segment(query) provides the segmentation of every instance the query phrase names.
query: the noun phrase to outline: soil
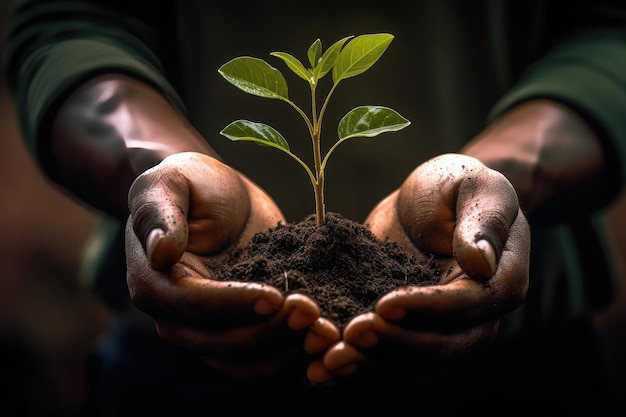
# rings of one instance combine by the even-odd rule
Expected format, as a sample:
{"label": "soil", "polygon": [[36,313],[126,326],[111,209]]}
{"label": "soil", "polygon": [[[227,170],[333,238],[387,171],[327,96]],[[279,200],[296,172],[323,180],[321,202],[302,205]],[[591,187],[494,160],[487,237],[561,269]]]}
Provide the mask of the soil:
{"label": "soil", "polygon": [[247,248],[236,252],[224,262],[209,267],[217,274],[217,279],[264,282],[273,285],[285,293],[297,292],[307,294],[318,303],[323,316],[329,319],[341,328],[354,316],[373,309],[375,303],[383,294],[403,286],[431,285],[439,281],[442,272],[432,260],[426,265],[417,261],[394,242],[380,240],[361,224],[332,212],[326,214],[326,221],[318,228],[314,214],[297,223],[281,224],[266,232],[256,234]]}

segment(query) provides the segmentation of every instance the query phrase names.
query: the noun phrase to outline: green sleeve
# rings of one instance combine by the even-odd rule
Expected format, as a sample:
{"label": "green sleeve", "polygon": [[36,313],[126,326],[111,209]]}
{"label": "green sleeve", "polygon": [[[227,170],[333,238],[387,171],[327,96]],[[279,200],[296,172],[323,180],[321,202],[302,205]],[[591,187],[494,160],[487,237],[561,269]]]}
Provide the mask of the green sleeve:
{"label": "green sleeve", "polygon": [[46,170],[49,131],[57,108],[65,97],[77,86],[88,79],[103,73],[123,73],[150,83],[163,92],[174,104],[183,110],[183,104],[175,90],[167,79],[162,65],[151,44],[150,29],[138,19],[132,18],[125,11],[92,2],[84,2],[17,0],[14,12],[14,20],[9,38],[8,51],[8,75],[18,109],[24,134],[30,146]]}
{"label": "green sleeve", "polygon": [[608,31],[579,37],[555,49],[529,68],[519,83],[500,99],[490,114],[490,121],[521,101],[537,98],[547,98],[557,100],[577,110],[594,127],[604,143],[610,163],[620,181],[620,189],[626,182],[626,115],[626,35],[622,32]]}
{"label": "green sleeve", "polygon": [[[489,116],[490,121],[522,101],[538,98],[547,98],[561,102],[573,108],[590,123],[602,141],[605,148],[607,168],[614,174],[615,182],[608,185],[616,195],[626,185],[626,34],[617,30],[604,30],[582,34],[553,49],[525,72],[520,81],[498,101]],[[536,283],[542,293],[549,294],[562,277],[566,277],[561,284],[570,291],[567,298],[562,294],[557,297],[569,300],[570,315],[574,316],[588,308],[595,310],[605,308],[613,299],[619,277],[616,272],[616,259],[611,252],[601,222],[606,212],[600,211],[585,219],[549,230],[535,229],[533,245],[545,245],[534,251],[533,261],[538,267]],[[544,257],[542,248],[549,249],[557,245],[563,258]],[[554,242],[542,240],[554,232],[558,233]],[[554,296],[545,296],[546,301],[557,299],[556,291]],[[551,306],[543,305],[544,311],[551,311]],[[559,264],[566,270],[559,273]],[[558,265],[554,269],[547,265]]]}

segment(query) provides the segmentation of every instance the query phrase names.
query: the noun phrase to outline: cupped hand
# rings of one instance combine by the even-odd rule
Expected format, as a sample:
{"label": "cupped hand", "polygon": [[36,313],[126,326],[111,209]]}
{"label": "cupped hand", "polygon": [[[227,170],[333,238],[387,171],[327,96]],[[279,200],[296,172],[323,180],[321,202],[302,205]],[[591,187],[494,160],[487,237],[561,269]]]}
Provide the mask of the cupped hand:
{"label": "cupped hand", "polygon": [[136,306],[154,318],[160,337],[165,341],[189,348],[202,356],[207,363],[219,370],[236,377],[246,378],[281,374],[295,362],[310,360],[310,355],[320,355],[339,339],[339,331],[333,324],[320,316],[320,310],[314,301],[303,295],[294,294],[286,297],[276,288],[262,283],[217,280],[207,265],[207,259],[225,256],[230,249],[245,246],[255,233],[268,229],[285,220],[278,207],[260,188],[236,171],[214,158],[200,153],[187,152],[172,155],[136,179],[129,192],[129,217],[126,231],[127,281],[131,297]]}
{"label": "cupped hand", "polygon": [[374,311],[357,316],[345,327],[342,340],[329,349],[323,358],[310,366],[309,373],[319,383],[329,382],[337,376],[351,375],[360,370],[380,378],[399,379],[491,342],[496,335],[501,317],[519,306],[525,298],[529,276],[530,234],[528,223],[520,209],[515,190],[504,176],[471,157],[459,154],[446,154],[431,159],[414,170],[401,187],[378,204],[367,218],[366,225],[380,238],[393,240],[419,259],[427,259],[433,255],[442,269],[441,283],[431,286],[413,286],[400,288],[382,296],[377,303]]}

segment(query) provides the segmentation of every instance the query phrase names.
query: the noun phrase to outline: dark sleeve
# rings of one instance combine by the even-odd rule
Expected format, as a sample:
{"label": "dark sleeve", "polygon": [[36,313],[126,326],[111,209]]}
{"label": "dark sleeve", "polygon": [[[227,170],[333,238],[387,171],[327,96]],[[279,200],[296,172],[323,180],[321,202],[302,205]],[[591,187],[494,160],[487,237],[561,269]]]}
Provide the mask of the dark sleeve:
{"label": "dark sleeve", "polygon": [[[624,1],[604,2],[584,2],[573,0],[563,2],[557,1],[543,2],[553,6],[544,8],[540,17],[543,46],[537,50],[538,57],[522,74],[520,80],[497,102],[490,115],[491,120],[522,101],[538,98],[547,98],[566,104],[585,118],[601,140],[605,150],[606,166],[615,182],[605,185],[615,198],[626,183],[626,10]],[[620,277],[607,239],[604,213],[600,211],[585,219],[580,219],[571,224],[549,230],[536,229],[533,233],[533,247],[538,246],[531,261],[536,267],[535,292],[542,297],[536,304],[545,310],[542,314],[545,318],[558,317],[550,312],[561,300],[567,299],[569,315],[575,317],[586,311],[605,309],[614,298]],[[554,297],[555,302],[546,302],[557,287],[560,295]],[[554,233],[558,239],[541,240]],[[562,260],[553,255],[556,247]],[[564,267],[549,268],[557,262]]]}
{"label": "dark sleeve", "polygon": [[163,57],[173,58],[167,52],[175,49],[175,7],[174,2],[148,2],[131,0],[98,2],[90,1],[15,0],[12,25],[7,46],[7,75],[18,109],[23,130],[29,145],[45,168],[50,127],[58,106],[74,88],[88,79],[100,74],[113,72],[126,74],[150,83],[159,89],[176,105],[183,109],[183,104],[172,82],[173,74],[167,72],[163,64]]}
{"label": "dark sleeve", "polygon": [[565,5],[560,9],[547,10],[544,25],[552,31],[562,27],[562,33],[552,34],[550,38],[550,47],[545,54],[529,67],[515,86],[502,97],[492,110],[490,120],[522,101],[537,98],[547,98],[559,101],[577,110],[592,126],[603,142],[608,160],[617,180],[614,189],[615,193],[624,186],[626,179],[626,8],[599,4],[578,6],[572,2]]}

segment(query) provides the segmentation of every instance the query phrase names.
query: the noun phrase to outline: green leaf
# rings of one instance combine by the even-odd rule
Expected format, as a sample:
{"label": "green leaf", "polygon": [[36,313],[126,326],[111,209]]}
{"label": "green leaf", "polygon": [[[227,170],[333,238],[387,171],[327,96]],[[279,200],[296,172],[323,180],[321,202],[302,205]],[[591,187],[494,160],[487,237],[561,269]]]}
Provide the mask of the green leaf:
{"label": "green leaf", "polygon": [[347,113],[340,121],[338,127],[338,132],[339,140],[342,141],[354,137],[373,137],[385,132],[398,131],[410,125],[410,122],[395,111],[389,108],[380,106],[360,106]]}
{"label": "green leaf", "polygon": [[298,59],[291,55],[287,53],[283,52],[273,52],[269,55],[275,56],[283,60],[292,71],[297,75],[305,80],[310,83],[312,74],[310,70],[306,69],[302,63]]}
{"label": "green leaf", "polygon": [[261,59],[246,56],[233,59],[220,67],[218,71],[225,79],[238,88],[248,93],[265,98],[288,100],[288,89],[286,81],[281,72]]}
{"label": "green leaf", "polygon": [[233,141],[251,141],[262,145],[275,147],[284,151],[289,152],[290,150],[288,143],[280,133],[270,126],[262,123],[253,122],[246,120],[238,120],[231,123],[219,133]]}
{"label": "green leaf", "polygon": [[320,39],[317,39],[309,48],[307,52],[307,56],[312,69],[315,69],[321,56],[322,49],[322,45]]}
{"label": "green leaf", "polygon": [[333,80],[335,84],[344,79],[358,75],[369,69],[384,53],[394,37],[392,34],[376,34],[362,35],[358,36],[349,42],[342,50],[337,59],[333,68]]}
{"label": "green leaf", "polygon": [[314,67],[313,75],[315,83],[325,75],[332,69],[343,46],[349,39],[353,38],[353,36],[348,36],[336,42],[326,51],[324,53],[320,59],[318,65]]}

